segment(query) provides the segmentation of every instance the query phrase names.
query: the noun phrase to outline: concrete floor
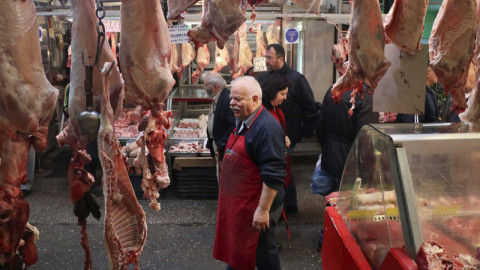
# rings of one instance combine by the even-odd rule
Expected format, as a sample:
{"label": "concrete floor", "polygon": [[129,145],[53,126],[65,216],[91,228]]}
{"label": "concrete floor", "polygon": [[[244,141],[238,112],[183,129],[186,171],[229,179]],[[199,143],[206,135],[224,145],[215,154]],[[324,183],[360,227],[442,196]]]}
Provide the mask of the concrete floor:
{"label": "concrete floor", "polygon": [[[217,201],[213,199],[201,199],[183,198],[176,195],[172,187],[161,194],[160,200],[162,209],[159,213],[149,209],[147,200],[139,198],[140,203],[146,213],[148,228],[147,240],[143,253],[139,258],[139,268],[144,269],[193,269],[206,270],[225,269],[225,263],[214,260],[212,252],[215,230]],[[35,270],[74,269],[83,269],[84,252],[80,245],[80,228],[73,213],[73,206],[70,201],[66,167],[58,162],[52,163],[47,155],[42,162],[44,171],[36,174],[34,189],[26,199],[30,203],[31,211],[29,222],[40,230],[40,239],[37,243],[39,261],[29,269]],[[281,223],[277,230],[277,240],[284,245],[280,255],[283,270],[321,269],[320,255],[315,248],[323,221],[324,207],[323,197],[311,194],[310,179],[316,160],[315,156],[304,157],[294,156],[292,166],[297,185],[299,212],[288,216],[288,222],[291,238],[287,237],[285,224]],[[93,269],[108,269],[107,255],[103,243],[103,217],[98,221],[89,216],[87,230],[93,258]],[[103,215],[103,196],[95,198],[101,206]]]}

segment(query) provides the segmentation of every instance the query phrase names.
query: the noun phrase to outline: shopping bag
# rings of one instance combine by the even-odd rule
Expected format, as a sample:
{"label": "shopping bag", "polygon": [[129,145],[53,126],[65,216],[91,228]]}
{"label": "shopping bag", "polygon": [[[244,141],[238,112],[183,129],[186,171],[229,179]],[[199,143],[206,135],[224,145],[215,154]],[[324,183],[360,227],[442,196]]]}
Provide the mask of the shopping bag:
{"label": "shopping bag", "polygon": [[335,179],[334,175],[324,170],[322,170],[320,162],[318,162],[318,163],[313,174],[311,178],[311,182],[312,193],[315,194],[320,194],[324,196],[326,196],[332,192],[336,191],[337,187],[336,179]]}

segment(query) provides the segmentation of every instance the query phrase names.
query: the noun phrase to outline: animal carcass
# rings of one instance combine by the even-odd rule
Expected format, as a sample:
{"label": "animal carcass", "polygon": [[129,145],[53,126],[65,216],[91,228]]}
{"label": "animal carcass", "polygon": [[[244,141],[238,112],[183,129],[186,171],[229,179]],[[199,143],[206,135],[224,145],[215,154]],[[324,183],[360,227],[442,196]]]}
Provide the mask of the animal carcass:
{"label": "animal carcass", "polygon": [[[138,256],[142,253],[146,238],[147,228],[145,214],[138,202],[129,178],[125,160],[119,143],[115,135],[113,124],[113,112],[110,104],[108,90],[108,80],[105,78],[105,92],[103,99],[101,110],[101,120],[100,129],[98,135],[98,146],[100,159],[103,171],[103,187],[105,198],[105,221],[104,238],[110,265],[110,269],[128,269],[128,265],[132,263],[136,264],[136,269],[138,269]],[[108,76],[109,62],[107,63],[102,72],[106,78]]]}
{"label": "animal carcass", "polygon": [[433,25],[431,35],[429,41],[429,49],[430,65],[445,89],[446,93],[453,95],[453,109],[460,113],[464,111],[467,106],[465,98],[464,91],[470,63],[474,52],[475,23],[476,19],[476,0],[444,0]]}
{"label": "animal carcass", "polygon": [[210,53],[207,44],[206,44],[199,48],[198,49],[196,55],[196,59],[197,67],[195,71],[192,75],[192,83],[196,83],[198,79],[205,67],[209,64],[210,60]]}
{"label": "animal carcass", "polygon": [[[350,89],[354,89],[354,95],[363,91],[362,83],[369,85],[372,89],[376,88],[378,82],[383,76],[391,64],[385,57],[384,52],[384,39],[385,37],[379,3],[375,0],[353,0],[349,33],[348,49],[349,57],[349,64],[344,75],[339,78],[332,88],[332,95],[336,103],[340,101],[342,94]],[[350,111],[354,108],[354,96],[352,96],[352,102],[353,106]]]}
{"label": "animal carcass", "polygon": [[263,26],[259,23],[256,27],[256,57],[265,57],[266,49],[265,41],[264,38],[264,34],[261,28]]}
{"label": "animal carcass", "polygon": [[[22,269],[22,265],[14,257],[18,250],[23,257],[26,264],[30,265],[35,263],[37,259],[34,241],[30,241],[25,238],[30,209],[29,205],[23,198],[20,185],[27,182],[26,169],[29,149],[32,144],[36,150],[45,150],[47,139],[48,125],[52,117],[57,102],[58,90],[50,85],[44,73],[38,38],[38,29],[35,5],[32,0],[17,1],[5,0],[0,0],[0,123],[2,127],[0,131],[0,268],[11,269]],[[21,239],[25,240],[25,244],[19,251]]]}
{"label": "animal carcass", "polygon": [[176,19],[180,17],[181,13],[194,4],[200,0],[167,0],[168,10],[167,19],[169,20]]}
{"label": "animal carcass", "polygon": [[238,34],[240,39],[239,50],[238,62],[239,70],[233,77],[235,80],[235,78],[243,75],[252,67],[253,67],[253,54],[251,50],[247,39],[246,24],[243,24],[238,30]]}
{"label": "animal carcass", "polygon": [[419,47],[424,27],[424,20],[428,6],[428,0],[396,0],[394,3],[385,19],[385,33],[390,40],[401,49],[407,53],[414,55]]}
{"label": "animal carcass", "polygon": [[238,28],[246,20],[245,15],[248,3],[247,0],[203,0],[203,11],[201,25],[189,31],[188,35],[195,44],[195,48],[197,49],[210,41],[217,40],[217,45],[221,50],[229,38]]}
{"label": "animal carcass", "polygon": [[228,65],[229,59],[230,59],[228,51],[226,45],[223,49],[219,49],[217,45],[216,47],[215,58],[215,67],[213,70],[213,72],[220,72],[224,67]]}
{"label": "animal carcass", "polygon": [[195,56],[195,52],[190,42],[187,43],[182,43],[181,46],[181,65],[178,71],[178,74],[179,78],[181,77],[183,73],[183,69],[187,66],[190,65],[193,60]]}
{"label": "animal carcass", "polygon": [[[97,21],[95,4],[95,0],[71,0],[73,17],[72,28],[72,60],[70,90],[68,101],[69,122],[62,132],[56,137],[60,145],[69,144],[74,152],[78,149],[84,149],[87,143],[92,139],[96,138],[96,134],[92,135],[81,133],[77,117],[86,109],[85,81],[87,76],[86,72],[85,65],[93,65],[96,59],[98,34],[97,31]],[[108,42],[105,41],[101,50],[100,58],[97,61],[97,65],[93,69],[91,82],[93,90],[93,111],[100,112],[101,97],[104,91],[100,72],[97,66],[102,67],[105,62],[111,62],[115,60]],[[116,117],[120,114],[123,104],[124,97],[122,77],[117,66],[113,66],[111,72],[110,81],[110,99]]]}
{"label": "animal carcass", "polygon": [[[158,189],[165,187],[165,183],[169,183],[167,165],[163,156],[163,151],[166,131],[171,113],[163,111],[164,101],[175,83],[168,65],[170,57],[170,36],[159,1],[149,0],[123,0],[121,10],[121,37],[122,51],[120,59],[125,81],[126,100],[137,105],[141,105],[144,119],[140,123],[153,123],[154,126],[146,130],[140,137],[143,141],[142,148],[137,156],[139,163],[135,166],[143,169],[142,187],[144,191],[144,197],[151,199],[150,207],[158,211],[160,207],[157,201],[158,195]],[[146,129],[139,124],[139,130]],[[150,165],[152,161],[155,165]],[[151,152],[147,151],[146,146]]]}

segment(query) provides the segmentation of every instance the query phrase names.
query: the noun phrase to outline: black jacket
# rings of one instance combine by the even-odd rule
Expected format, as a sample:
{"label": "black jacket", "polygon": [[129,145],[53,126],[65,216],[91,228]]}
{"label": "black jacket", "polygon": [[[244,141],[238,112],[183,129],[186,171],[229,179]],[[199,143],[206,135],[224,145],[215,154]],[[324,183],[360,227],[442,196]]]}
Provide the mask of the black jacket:
{"label": "black jacket", "polygon": [[[229,137],[235,126],[235,118],[233,112],[230,108],[230,89],[224,88],[221,92],[214,112],[213,133],[213,141],[209,139],[207,143],[207,146],[210,150],[212,154],[212,157],[214,157],[213,144],[214,140],[220,154],[220,160],[223,160],[224,150]],[[208,137],[210,137],[210,133]],[[208,128],[207,131],[208,134]]]}
{"label": "black jacket", "polygon": [[[438,122],[438,118],[439,114],[438,112],[437,97],[433,90],[427,86],[426,89],[425,104],[425,108],[424,115],[419,115],[419,122],[422,123]],[[402,114],[398,113],[396,119],[396,121],[400,123],[414,123],[415,115],[413,114]]]}
{"label": "black jacket", "polygon": [[[268,74],[281,74],[287,77],[291,85],[288,91],[287,99],[280,105],[280,107],[284,113],[287,127],[287,134],[291,142],[291,147],[293,147],[300,141],[303,136],[308,137],[312,135],[321,116],[319,108],[315,102],[313,93],[306,78],[298,72],[289,68],[285,64],[281,69],[269,72]],[[267,78],[266,74],[259,78],[259,82],[263,82]]]}
{"label": "black jacket", "polygon": [[334,104],[330,88],[324,96],[323,103],[321,107],[321,111],[323,119],[322,127],[317,135],[319,138],[322,148],[322,154],[321,165],[322,169],[331,173],[340,181],[347,157],[354,140],[357,133],[363,125],[371,123],[378,123],[379,118],[378,113],[372,111],[373,107],[373,96],[364,91],[363,100],[360,95],[356,95],[355,102],[355,108],[351,117],[348,112],[352,104],[350,102],[352,90],[343,93],[340,104]]}

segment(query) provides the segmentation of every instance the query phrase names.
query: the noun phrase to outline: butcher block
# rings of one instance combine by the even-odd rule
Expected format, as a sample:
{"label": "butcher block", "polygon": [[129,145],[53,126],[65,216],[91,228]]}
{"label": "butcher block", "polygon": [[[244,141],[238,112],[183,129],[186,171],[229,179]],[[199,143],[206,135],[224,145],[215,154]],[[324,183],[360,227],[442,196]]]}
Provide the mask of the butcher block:
{"label": "butcher block", "polygon": [[[335,207],[328,207],[325,220],[322,260],[323,269],[340,269],[335,262],[339,260],[349,262],[349,269],[435,269],[433,265],[444,267],[467,267],[454,269],[478,269],[480,265],[480,211],[478,207],[480,200],[480,184],[478,177],[480,170],[477,164],[480,160],[480,123],[445,123],[443,124],[379,124],[363,126],[357,135],[346,162],[340,186],[339,197]],[[362,256],[353,254],[359,250]]]}

